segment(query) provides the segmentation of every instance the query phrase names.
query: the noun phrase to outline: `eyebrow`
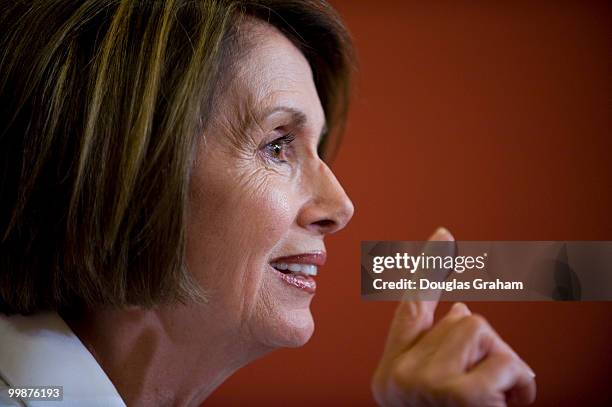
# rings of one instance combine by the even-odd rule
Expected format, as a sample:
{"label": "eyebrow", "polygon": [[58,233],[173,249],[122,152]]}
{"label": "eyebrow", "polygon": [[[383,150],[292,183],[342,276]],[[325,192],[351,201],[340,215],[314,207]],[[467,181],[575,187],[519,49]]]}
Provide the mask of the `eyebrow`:
{"label": "eyebrow", "polygon": [[[282,112],[289,113],[291,117],[291,121],[294,126],[299,127],[305,127],[308,121],[307,115],[302,111],[298,109],[292,107],[286,106],[277,106],[266,110],[260,115],[261,119],[266,118],[274,113],[278,112]],[[322,128],[318,137],[317,143],[320,143],[323,137],[324,137],[328,130],[326,122],[324,122]]]}

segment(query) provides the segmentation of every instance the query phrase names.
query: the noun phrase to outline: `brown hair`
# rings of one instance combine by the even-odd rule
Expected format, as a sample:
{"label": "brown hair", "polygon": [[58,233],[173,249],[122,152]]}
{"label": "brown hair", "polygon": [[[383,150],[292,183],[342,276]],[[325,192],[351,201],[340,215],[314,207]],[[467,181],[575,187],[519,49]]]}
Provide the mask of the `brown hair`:
{"label": "brown hair", "polygon": [[47,309],[59,310],[85,306],[150,306],[169,301],[204,300],[203,294],[184,267],[184,219],[191,166],[197,138],[204,134],[208,116],[236,55],[236,27],[243,16],[257,17],[277,27],[303,52],[309,62],[330,129],[342,128],[346,114],[352,56],[350,38],[336,13],[325,1],[282,1],[178,0],[156,1],[96,0],[75,1],[18,0],[0,5],[0,23],[4,33],[0,41],[0,225],[0,312],[25,314]]}

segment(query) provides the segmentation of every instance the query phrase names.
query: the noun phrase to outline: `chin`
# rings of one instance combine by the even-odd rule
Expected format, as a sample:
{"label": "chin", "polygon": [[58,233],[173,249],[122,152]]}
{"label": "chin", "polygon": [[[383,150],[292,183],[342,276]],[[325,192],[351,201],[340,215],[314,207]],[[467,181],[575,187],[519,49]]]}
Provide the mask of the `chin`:
{"label": "chin", "polygon": [[280,325],[274,331],[268,341],[275,348],[296,348],[305,345],[310,339],[314,332],[314,321],[311,313],[309,309],[304,310],[294,311],[292,313],[286,316]]}
{"label": "chin", "polygon": [[303,326],[298,329],[294,329],[293,333],[290,337],[285,346],[294,348],[303,346],[309,341],[312,336],[314,332],[314,322],[312,317],[309,313],[310,317],[308,325]]}

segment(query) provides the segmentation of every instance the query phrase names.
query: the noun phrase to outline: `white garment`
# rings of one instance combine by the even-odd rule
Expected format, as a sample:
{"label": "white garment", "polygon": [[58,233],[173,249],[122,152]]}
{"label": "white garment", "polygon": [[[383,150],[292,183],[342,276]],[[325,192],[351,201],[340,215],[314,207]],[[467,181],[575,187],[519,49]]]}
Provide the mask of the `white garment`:
{"label": "white garment", "polygon": [[[48,312],[25,317],[18,315],[7,316],[0,313],[0,406],[58,407],[125,407],[125,404],[112,383],[95,359],[59,315],[55,313]],[[63,401],[20,401],[8,398],[7,387],[28,387],[30,386],[63,386]]]}

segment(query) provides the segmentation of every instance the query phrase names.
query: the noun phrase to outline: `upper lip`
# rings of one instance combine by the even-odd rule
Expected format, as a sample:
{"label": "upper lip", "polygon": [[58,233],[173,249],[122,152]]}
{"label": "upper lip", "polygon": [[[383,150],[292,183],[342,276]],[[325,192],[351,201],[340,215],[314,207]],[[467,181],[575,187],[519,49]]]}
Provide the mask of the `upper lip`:
{"label": "upper lip", "polygon": [[273,259],[270,263],[303,264],[309,264],[319,266],[323,266],[326,261],[326,252],[322,251],[315,251],[313,252],[303,253],[299,254],[281,257]]}

